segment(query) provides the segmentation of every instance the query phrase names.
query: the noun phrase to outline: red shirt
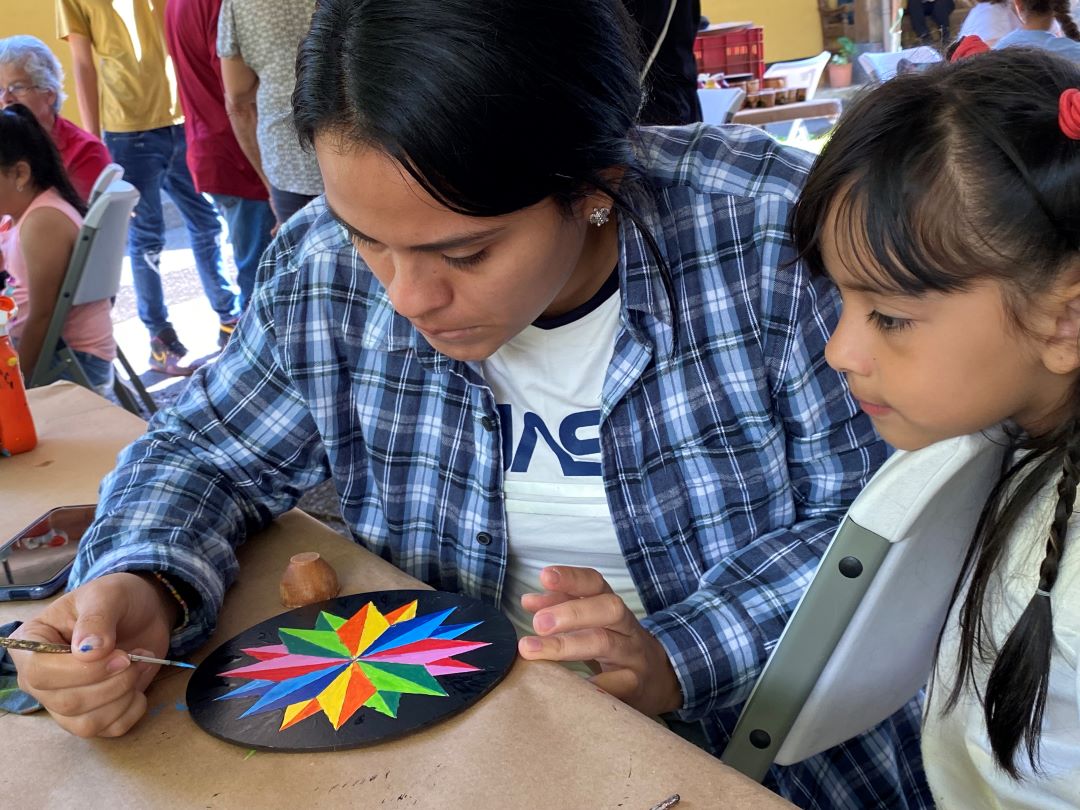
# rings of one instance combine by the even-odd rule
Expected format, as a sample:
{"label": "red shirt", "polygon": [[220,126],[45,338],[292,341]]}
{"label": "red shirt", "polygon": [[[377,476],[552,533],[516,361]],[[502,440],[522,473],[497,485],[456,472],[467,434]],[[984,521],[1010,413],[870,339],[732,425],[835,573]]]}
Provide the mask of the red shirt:
{"label": "red shirt", "polygon": [[165,6],[165,33],[175,68],[180,99],[184,114],[188,165],[197,189],[204,193],[230,195],[248,199],[267,200],[267,190],[237,143],[226,112],[219,57],[216,50],[218,22],[222,0],[171,0]]}
{"label": "red shirt", "polygon": [[103,169],[113,161],[105,145],[100,139],[58,115],[50,135],[60,154],[69,177],[76,190],[85,202],[88,198],[94,184]]}

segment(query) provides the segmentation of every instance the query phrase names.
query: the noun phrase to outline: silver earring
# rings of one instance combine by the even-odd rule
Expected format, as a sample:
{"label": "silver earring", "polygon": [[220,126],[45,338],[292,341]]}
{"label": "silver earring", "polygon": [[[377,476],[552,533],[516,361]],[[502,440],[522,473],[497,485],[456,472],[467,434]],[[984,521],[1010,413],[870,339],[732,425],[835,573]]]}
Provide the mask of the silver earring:
{"label": "silver earring", "polygon": [[19,185],[18,184],[15,188],[16,192],[20,193],[23,191],[24,187],[25,186]]}
{"label": "silver earring", "polygon": [[606,224],[609,220],[610,208],[606,207],[595,207],[590,214],[588,218],[589,223],[599,228]]}

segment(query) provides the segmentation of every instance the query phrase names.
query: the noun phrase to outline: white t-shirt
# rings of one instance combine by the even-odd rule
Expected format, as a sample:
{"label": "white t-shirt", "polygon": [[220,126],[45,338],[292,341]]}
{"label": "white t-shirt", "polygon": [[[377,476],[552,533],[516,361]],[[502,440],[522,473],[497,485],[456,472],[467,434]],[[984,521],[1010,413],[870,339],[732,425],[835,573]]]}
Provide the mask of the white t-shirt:
{"label": "white t-shirt", "polygon": [[962,24],[959,36],[977,35],[989,45],[993,45],[1002,37],[1014,30],[1020,29],[1022,25],[1020,20],[1016,13],[1011,0],[1007,0],[1003,4],[982,2],[978,3],[969,11]]}
{"label": "white t-shirt", "polygon": [[[959,650],[958,599],[943,636],[940,656],[922,733],[922,749],[927,777],[938,807],[944,810],[1011,808],[1062,810],[1080,808],[1080,561],[1080,521],[1074,513],[1057,581],[1051,595],[1055,639],[1040,748],[1042,775],[1032,774],[1022,743],[1017,761],[1024,780],[1014,781],[993,763],[981,704],[974,690],[968,686],[951,714],[940,714],[955,678]],[[1056,481],[1026,513],[986,591],[986,614],[991,617],[991,638],[1002,644],[1038,587],[1038,570],[1044,555],[1050,522],[1056,502]],[[976,661],[976,681],[983,694],[990,667],[979,669]]]}
{"label": "white t-shirt", "polygon": [[532,615],[521,608],[520,597],[527,592],[542,592],[538,574],[544,566],[555,564],[596,568],[639,618],[645,615],[616,535],[603,485],[599,436],[601,391],[614,348],[619,323],[621,295],[616,291],[582,317],[551,329],[530,325],[481,364],[481,373],[494,393],[503,429],[504,463],[504,497],[509,545],[507,575],[501,604],[520,634],[532,634]]}

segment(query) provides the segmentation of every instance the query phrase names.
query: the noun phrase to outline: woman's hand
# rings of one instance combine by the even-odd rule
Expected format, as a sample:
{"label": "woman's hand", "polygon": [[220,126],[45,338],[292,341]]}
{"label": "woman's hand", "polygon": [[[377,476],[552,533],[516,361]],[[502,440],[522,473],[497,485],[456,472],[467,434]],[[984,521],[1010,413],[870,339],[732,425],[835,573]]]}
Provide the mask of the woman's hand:
{"label": "woman's hand", "polygon": [[596,661],[601,671],[589,680],[600,688],[648,715],[657,715],[676,710],[682,706],[683,698],[677,677],[664,648],[642,625],[596,570],[564,566],[550,566],[541,570],[541,583],[547,592],[543,594],[527,594],[522,597],[522,606],[534,615],[533,626],[537,634],[519,639],[519,653],[527,660],[574,661]]}
{"label": "woman's hand", "polygon": [[46,654],[12,650],[20,688],[41,703],[64,729],[80,737],[115,737],[126,733],[145,713],[147,702],[144,694],[159,666],[130,661],[127,652],[162,658],[166,653],[177,608],[159,584],[139,574],[119,573],[98,578],[58,598],[13,634],[16,638],[72,645],[73,655]]}

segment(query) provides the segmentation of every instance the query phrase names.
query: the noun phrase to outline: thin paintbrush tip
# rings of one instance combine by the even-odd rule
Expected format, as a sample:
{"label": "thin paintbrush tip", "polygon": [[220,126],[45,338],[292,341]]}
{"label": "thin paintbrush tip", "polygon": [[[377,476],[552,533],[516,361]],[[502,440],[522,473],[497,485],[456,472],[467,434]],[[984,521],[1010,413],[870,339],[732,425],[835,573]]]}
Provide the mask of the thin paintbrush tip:
{"label": "thin paintbrush tip", "polygon": [[192,669],[197,669],[195,665],[188,663],[145,656],[128,653],[129,659],[133,661],[161,665],[174,666]]}

